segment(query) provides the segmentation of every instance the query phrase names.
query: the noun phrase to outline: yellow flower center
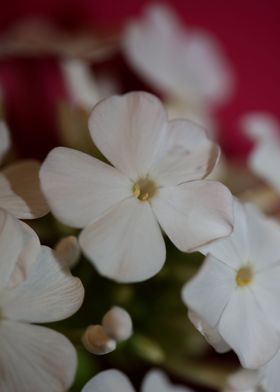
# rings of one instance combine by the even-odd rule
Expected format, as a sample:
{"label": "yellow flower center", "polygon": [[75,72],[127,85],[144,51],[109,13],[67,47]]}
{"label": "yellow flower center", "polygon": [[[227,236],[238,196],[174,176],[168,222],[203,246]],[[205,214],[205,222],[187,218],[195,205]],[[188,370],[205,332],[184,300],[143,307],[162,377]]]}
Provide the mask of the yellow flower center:
{"label": "yellow flower center", "polygon": [[243,287],[248,285],[252,282],[254,274],[254,273],[253,269],[249,266],[244,266],[239,269],[236,274],[236,282],[239,287]]}
{"label": "yellow flower center", "polygon": [[147,201],[151,199],[155,194],[157,189],[156,184],[150,179],[146,177],[147,178],[141,178],[133,185],[132,190],[133,196],[135,197],[141,201]]}

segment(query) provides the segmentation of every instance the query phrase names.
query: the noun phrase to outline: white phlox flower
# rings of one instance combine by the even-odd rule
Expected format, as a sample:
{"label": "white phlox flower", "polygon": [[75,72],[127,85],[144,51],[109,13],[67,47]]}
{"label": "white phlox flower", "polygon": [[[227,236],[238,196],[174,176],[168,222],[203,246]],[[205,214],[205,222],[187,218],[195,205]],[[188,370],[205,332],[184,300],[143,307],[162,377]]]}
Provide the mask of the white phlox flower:
{"label": "white phlox flower", "polygon": [[96,145],[103,154],[114,166],[109,165],[81,152],[66,148],[57,148],[51,151],[42,166],[40,174],[42,188],[54,215],[61,221],[70,226],[84,228],[79,237],[81,248],[101,274],[121,282],[141,281],[155,275],[163,266],[166,255],[165,245],[160,227],[164,230],[173,243],[182,251],[189,251],[217,238],[229,235],[232,230],[232,197],[228,189],[218,182],[203,180],[213,170],[219,155],[219,148],[207,138],[202,128],[188,121],[176,120],[168,122],[166,113],[158,98],[143,92],[134,92],[121,96],[113,96],[97,104],[91,114],[89,121],[90,134]]}
{"label": "white phlox flower", "polygon": [[242,118],[240,124],[246,134],[255,144],[254,148],[250,155],[248,160],[249,166],[254,173],[274,187],[279,194],[280,190],[280,179],[278,171],[280,166],[280,125],[276,118],[270,114],[257,112],[248,114]]}
{"label": "white phlox flower", "polygon": [[[18,218],[23,219],[32,219],[41,217],[48,213],[49,209],[45,199],[40,188],[39,175],[38,175],[40,166],[39,162],[32,160],[25,160],[13,163],[4,168],[0,173],[0,207],[6,210]],[[1,119],[0,124],[0,163],[1,163],[10,146],[10,139],[8,130],[6,125]]]}
{"label": "white phlox flower", "polygon": [[84,293],[83,287],[79,279],[63,272],[50,248],[41,245],[37,236],[30,227],[15,218],[0,208],[0,247],[1,251],[0,272],[0,390],[7,392],[28,392],[32,391],[49,392],[65,392],[73,382],[77,365],[76,352],[69,340],[59,333],[48,328],[32,324],[53,322],[67,318],[77,311],[82,302]]}
{"label": "white phlox flower", "polygon": [[232,234],[227,238],[216,241],[199,249],[207,256],[202,267],[196,276],[189,282],[185,286],[182,294],[183,300],[190,310],[195,313],[196,319],[192,320],[207,336],[210,343],[214,342],[214,347],[224,345],[224,352],[228,344],[237,354],[244,368],[258,368],[266,364],[276,354],[280,346],[280,323],[279,302],[280,288],[279,284],[280,268],[280,228],[278,224],[262,215],[253,205],[242,205],[236,199],[234,207],[234,229]]}
{"label": "white phlox flower", "polygon": [[187,29],[178,19],[171,9],[161,4],[154,4],[147,7],[142,18],[129,23],[124,33],[123,40],[123,50],[128,60],[136,70],[143,77],[155,88],[168,98],[167,102],[171,103],[171,112],[179,112],[181,116],[189,118],[205,125],[210,125],[212,121],[209,111],[215,105],[222,102],[231,94],[233,87],[233,76],[231,68],[227,62],[219,45],[211,34],[199,29]]}
{"label": "white phlox flower", "polygon": [[[114,369],[110,369],[101,372],[94,377],[86,384],[81,392],[136,392],[126,375],[119,371]],[[141,392],[153,392],[157,391],[162,392],[192,392],[192,390],[186,387],[172,385],[167,378],[164,373],[159,370],[152,370],[145,377],[141,388]]]}

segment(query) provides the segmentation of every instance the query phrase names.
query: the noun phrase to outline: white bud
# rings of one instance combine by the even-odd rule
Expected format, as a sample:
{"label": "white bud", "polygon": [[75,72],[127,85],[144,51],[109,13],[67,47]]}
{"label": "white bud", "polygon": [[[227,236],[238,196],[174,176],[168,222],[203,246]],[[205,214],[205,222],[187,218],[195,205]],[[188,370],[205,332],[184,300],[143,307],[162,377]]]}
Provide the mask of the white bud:
{"label": "white bud", "polygon": [[55,251],[56,255],[60,262],[63,267],[66,267],[70,269],[74,267],[78,262],[81,254],[80,247],[77,238],[74,236],[68,236],[63,238],[57,243],[55,247]]}
{"label": "white bud", "polygon": [[116,342],[108,336],[104,328],[100,325],[90,325],[86,330],[82,338],[83,345],[88,351],[94,354],[101,355],[107,354],[115,350],[116,346]]}
{"label": "white bud", "polygon": [[133,329],[132,322],[131,318],[127,311],[120,307],[115,306],[108,311],[104,316],[102,320],[102,324],[107,334],[112,338],[118,342],[128,339],[132,334]]}

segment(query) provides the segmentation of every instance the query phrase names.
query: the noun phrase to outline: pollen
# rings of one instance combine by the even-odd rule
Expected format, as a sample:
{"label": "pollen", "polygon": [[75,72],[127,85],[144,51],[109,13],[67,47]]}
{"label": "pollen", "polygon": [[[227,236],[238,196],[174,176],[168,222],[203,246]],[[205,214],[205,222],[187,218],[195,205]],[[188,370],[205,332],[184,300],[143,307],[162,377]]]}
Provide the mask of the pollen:
{"label": "pollen", "polygon": [[137,198],[139,200],[144,202],[145,201],[149,201],[155,194],[157,190],[156,184],[150,179],[146,177],[147,178],[141,178],[133,185],[132,190],[133,196]]}
{"label": "pollen", "polygon": [[253,278],[254,272],[250,266],[244,266],[239,269],[236,274],[236,282],[239,287],[243,287],[248,285],[252,282]]}

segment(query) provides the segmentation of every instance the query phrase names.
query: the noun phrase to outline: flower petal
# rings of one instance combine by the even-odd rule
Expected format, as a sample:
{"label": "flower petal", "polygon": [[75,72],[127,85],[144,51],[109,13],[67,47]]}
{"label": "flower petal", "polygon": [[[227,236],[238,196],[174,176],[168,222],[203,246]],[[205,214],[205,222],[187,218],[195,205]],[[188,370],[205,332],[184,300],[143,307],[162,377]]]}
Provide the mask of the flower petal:
{"label": "flower petal", "polygon": [[164,392],[192,392],[192,390],[188,388],[181,386],[176,386],[171,384],[166,376],[162,371],[158,370],[151,370],[145,377],[142,385],[141,392],[153,392],[157,391]]}
{"label": "flower petal", "polygon": [[20,323],[2,320],[0,326],[0,390],[7,392],[28,392],[32,391],[49,392],[59,392],[68,390],[74,379],[77,362],[75,349],[69,341],[62,335],[48,328]]}
{"label": "flower petal", "polygon": [[106,370],[101,372],[94,377],[86,384],[82,390],[82,392],[135,392],[135,391],[131,384],[129,380],[124,374],[119,371],[114,369],[109,369],[111,370]]}
{"label": "flower petal", "polygon": [[50,211],[44,198],[40,188],[39,173],[40,164],[36,161],[27,160],[12,164],[5,168],[0,175],[0,206],[5,209],[18,218],[23,219],[32,219],[41,217],[45,215]]}
{"label": "flower petal", "polygon": [[206,181],[193,181],[174,187],[163,188],[159,189],[158,196],[152,199],[152,206],[161,226],[173,243],[182,251],[191,251],[213,240],[229,235],[232,231],[233,212],[232,211],[232,197],[228,189],[218,182]]}
{"label": "flower petal", "polygon": [[238,392],[254,392],[254,391],[258,392],[258,388],[257,390],[255,390],[260,382],[262,377],[262,376],[261,372],[257,370],[245,369],[241,369],[236,372],[235,372],[228,377],[227,384],[228,389],[225,390],[227,391]]}
{"label": "flower petal", "polygon": [[159,227],[154,216],[149,203],[130,198],[124,201],[118,205],[100,219],[83,230],[80,236],[80,244],[82,249],[101,274],[105,276],[120,282],[133,282],[145,280],[156,274],[160,270],[164,263],[165,259],[165,244]]}
{"label": "flower petal", "polygon": [[280,376],[279,370],[280,360],[280,353],[278,350],[278,353],[274,356],[272,360],[267,363],[263,369],[264,379],[262,383],[264,387],[264,390],[268,392],[279,392]]}
{"label": "flower petal", "polygon": [[232,296],[224,311],[218,326],[218,330],[224,339],[237,354],[243,367],[252,369],[261,367],[273,357],[279,349],[280,345],[280,334],[272,325],[260,307],[252,291],[249,288],[245,287],[235,291]]}
{"label": "flower petal", "polygon": [[52,210],[56,217],[69,226],[78,227],[84,227],[101,216],[105,211],[109,209],[120,201],[131,195],[131,191],[132,185],[129,180],[114,168],[84,153],[68,148],[59,147],[50,152],[43,164],[40,173],[42,188]]}
{"label": "flower petal", "polygon": [[231,298],[232,293],[235,288],[235,274],[233,270],[225,264],[217,260],[213,256],[209,255],[199,271],[194,277],[194,278],[185,285],[182,292],[182,297],[184,302],[188,307],[211,327],[215,327],[219,320],[225,307]]}
{"label": "flower petal", "polygon": [[99,149],[111,163],[133,180],[146,175],[161,149],[163,143],[166,139],[167,115],[159,99],[152,95],[144,92],[132,92],[121,96],[114,96],[106,99],[97,104],[90,115],[89,124],[90,133],[95,143]]}
{"label": "flower petal", "polygon": [[160,185],[165,186],[176,185],[191,180],[204,178],[212,171],[219,157],[219,147],[208,139],[203,129],[199,126],[187,120],[174,120],[169,122],[168,133],[168,140],[165,153],[158,163],[156,163],[150,172],[150,176],[157,179]]}
{"label": "flower petal", "polygon": [[12,320],[32,322],[40,323],[57,321],[68,317],[78,310],[83,300],[84,290],[80,280],[63,271],[59,263],[55,258],[50,248],[43,246],[36,263],[34,263],[26,279],[19,285],[9,290],[5,290],[1,295],[1,310],[4,317]]}
{"label": "flower petal", "polygon": [[257,207],[252,204],[245,205],[247,218],[248,236],[250,255],[250,261],[256,265],[259,270],[270,268],[272,265],[280,260],[280,225],[275,221],[267,217],[258,210]]}
{"label": "flower petal", "polygon": [[209,253],[221,261],[225,263],[231,267],[235,269],[239,268],[241,264],[247,263],[249,259],[249,253],[247,217],[245,206],[236,199],[234,199],[234,228],[232,234],[226,238],[219,239],[199,248],[199,251],[205,254]]}
{"label": "flower petal", "polygon": [[11,142],[10,141],[10,137],[8,129],[4,121],[0,120],[0,163],[1,163],[5,155],[9,149],[10,147]]}

